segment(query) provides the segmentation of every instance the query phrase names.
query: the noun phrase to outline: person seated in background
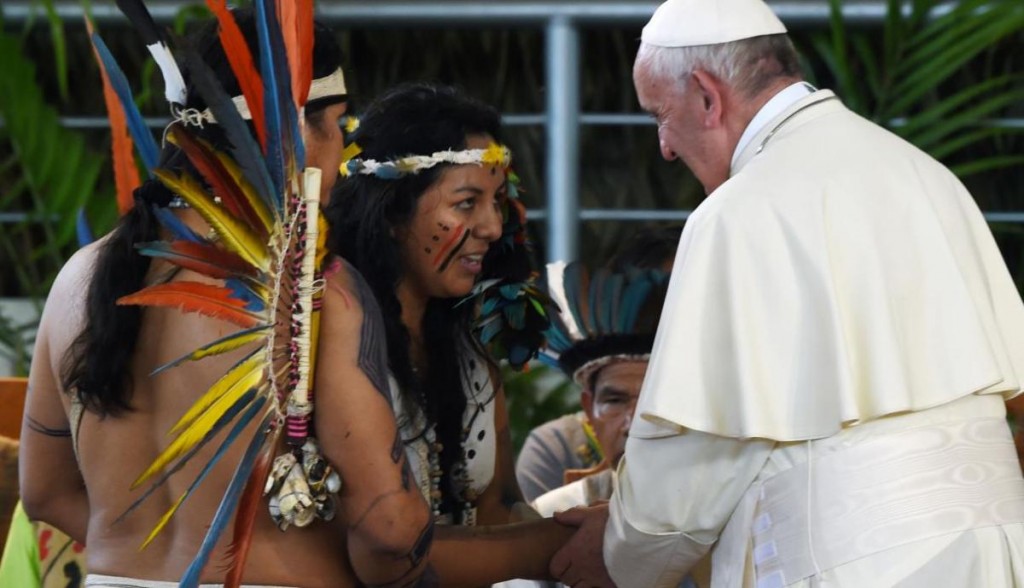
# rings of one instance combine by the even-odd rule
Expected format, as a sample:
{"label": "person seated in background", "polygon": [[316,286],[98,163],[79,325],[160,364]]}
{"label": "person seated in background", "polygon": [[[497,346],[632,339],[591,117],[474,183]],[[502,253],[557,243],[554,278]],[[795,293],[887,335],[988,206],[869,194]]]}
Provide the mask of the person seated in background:
{"label": "person seated in background", "polygon": [[[591,409],[599,399],[594,396],[601,386],[597,378],[576,381],[582,386],[581,401],[585,410],[563,416],[539,426],[531,432],[519,454],[516,466],[516,476],[525,498],[532,502],[544,494],[596,471],[606,469],[613,463],[605,457],[606,451],[621,452],[628,424],[610,427],[593,421]],[[608,266],[611,271],[622,274],[628,273],[628,268],[647,268],[670,272],[681,230],[681,225],[652,229],[646,228],[633,234],[624,247],[609,262]],[[643,370],[635,378],[634,402],[643,378]],[[649,327],[651,339],[657,326],[657,315]],[[572,370],[566,370],[567,374],[572,378]]]}
{"label": "person seated in background", "polygon": [[542,515],[549,516],[559,511],[607,499],[611,496],[613,472],[624,452],[630,426],[645,374],[667,288],[669,274],[660,270],[625,266],[620,274],[603,268],[590,275],[580,264],[565,264],[560,262],[548,265],[548,292],[562,309],[548,333],[548,342],[543,357],[554,361],[565,374],[582,387],[581,400],[585,417],[582,425],[588,436],[594,440],[601,459],[590,469],[566,471],[566,483],[543,494],[533,501],[534,508]]}

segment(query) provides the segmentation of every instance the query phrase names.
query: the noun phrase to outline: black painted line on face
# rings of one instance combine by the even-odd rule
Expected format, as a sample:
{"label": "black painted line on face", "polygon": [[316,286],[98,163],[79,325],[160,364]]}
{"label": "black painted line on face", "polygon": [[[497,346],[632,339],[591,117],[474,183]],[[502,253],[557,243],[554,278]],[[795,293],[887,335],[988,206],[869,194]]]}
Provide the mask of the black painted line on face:
{"label": "black painted line on face", "polygon": [[438,269],[438,273],[444,272],[448,266],[458,253],[467,241],[471,231],[467,228],[459,241],[453,249],[449,253]]}

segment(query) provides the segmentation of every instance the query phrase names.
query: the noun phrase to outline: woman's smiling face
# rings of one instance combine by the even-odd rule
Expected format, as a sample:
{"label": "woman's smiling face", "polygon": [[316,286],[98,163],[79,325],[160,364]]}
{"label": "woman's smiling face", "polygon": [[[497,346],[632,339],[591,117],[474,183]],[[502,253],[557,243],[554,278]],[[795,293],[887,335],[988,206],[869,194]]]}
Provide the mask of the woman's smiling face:
{"label": "woman's smiling face", "polygon": [[[471,291],[483,269],[483,260],[491,244],[501,237],[503,221],[501,210],[506,193],[506,175],[500,166],[468,164],[449,167],[442,171],[438,178],[419,198],[412,219],[396,232],[402,254],[403,270],[402,279],[411,290],[426,298],[448,298],[465,296]],[[465,149],[485,149],[494,141],[489,135],[469,135]]]}

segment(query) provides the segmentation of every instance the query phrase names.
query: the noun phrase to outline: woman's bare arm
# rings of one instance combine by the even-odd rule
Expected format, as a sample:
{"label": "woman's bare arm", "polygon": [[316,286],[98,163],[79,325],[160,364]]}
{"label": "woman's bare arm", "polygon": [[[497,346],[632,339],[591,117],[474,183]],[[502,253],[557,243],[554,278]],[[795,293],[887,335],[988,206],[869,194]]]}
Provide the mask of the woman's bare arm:
{"label": "woman's bare arm", "polygon": [[315,385],[316,402],[315,423],[325,456],[339,471],[343,484],[340,496],[340,522],[345,525],[351,562],[360,580],[368,586],[406,586],[431,577],[427,556],[433,536],[432,518],[406,460],[404,448],[391,407],[387,379],[387,355],[384,340],[384,326],[372,296],[359,275],[352,270],[343,270],[331,277],[324,297]]}
{"label": "woman's bare arm", "polygon": [[78,287],[79,271],[84,264],[82,255],[76,255],[61,272],[54,284],[41,320],[34,351],[22,424],[19,458],[19,480],[21,496],[26,514],[32,519],[46,522],[60,529],[78,542],[85,543],[90,513],[87,493],[74,452],[69,421],[62,399],[62,391],[59,381],[59,369],[63,352],[62,345],[53,345],[54,334],[61,330],[66,340],[76,332],[75,325],[80,323],[73,315],[79,306],[68,299],[68,288]]}

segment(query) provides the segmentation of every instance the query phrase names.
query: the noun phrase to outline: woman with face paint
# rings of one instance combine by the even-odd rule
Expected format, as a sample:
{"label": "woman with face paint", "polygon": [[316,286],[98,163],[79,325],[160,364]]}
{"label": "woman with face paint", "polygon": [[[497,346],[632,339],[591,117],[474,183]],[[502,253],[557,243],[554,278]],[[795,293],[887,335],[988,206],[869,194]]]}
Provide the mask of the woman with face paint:
{"label": "woman with face paint", "polygon": [[[390,90],[367,108],[353,137],[357,157],[346,162],[326,213],[330,226],[329,249],[362,275],[382,311],[387,351],[387,384],[400,431],[395,447],[402,447],[414,478],[440,526],[433,550],[441,549],[450,526],[490,526],[516,522],[527,509],[515,478],[506,407],[497,359],[521,365],[536,353],[548,322],[526,295],[531,289],[523,284],[533,273],[523,233],[524,211],[517,201],[508,148],[500,145],[500,117],[494,109],[465,97],[450,88],[415,83]],[[489,578],[537,576],[546,572],[546,543],[557,544],[565,534],[548,521],[517,525],[522,542],[512,558],[536,564]],[[528,308],[522,316],[515,311],[492,312],[511,297]],[[488,549],[500,548],[491,528]],[[506,297],[488,300],[488,293],[500,290]],[[507,329],[497,329],[504,317],[511,317]],[[467,530],[460,536],[472,539],[473,532]]]}

